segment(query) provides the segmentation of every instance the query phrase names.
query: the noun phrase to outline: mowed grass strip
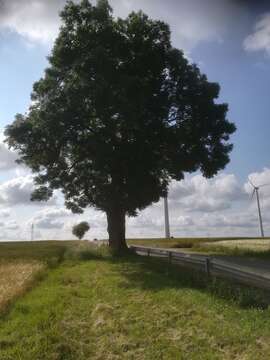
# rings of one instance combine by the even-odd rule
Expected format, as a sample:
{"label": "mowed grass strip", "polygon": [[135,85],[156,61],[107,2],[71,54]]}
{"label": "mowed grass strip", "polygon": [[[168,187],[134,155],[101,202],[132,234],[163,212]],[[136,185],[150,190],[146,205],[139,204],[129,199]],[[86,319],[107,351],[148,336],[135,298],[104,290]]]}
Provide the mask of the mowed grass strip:
{"label": "mowed grass strip", "polygon": [[[209,282],[198,274],[172,267],[155,259],[146,259],[135,256],[115,260],[109,256],[90,255],[85,252],[83,256],[87,261],[76,259],[64,261],[59,267],[50,271],[48,277],[16,303],[12,310],[6,318],[0,321],[0,360],[33,359],[38,360],[141,359],[270,359],[270,309],[254,308],[234,297],[234,293],[227,292],[226,287]],[[239,295],[244,294],[240,288]]]}

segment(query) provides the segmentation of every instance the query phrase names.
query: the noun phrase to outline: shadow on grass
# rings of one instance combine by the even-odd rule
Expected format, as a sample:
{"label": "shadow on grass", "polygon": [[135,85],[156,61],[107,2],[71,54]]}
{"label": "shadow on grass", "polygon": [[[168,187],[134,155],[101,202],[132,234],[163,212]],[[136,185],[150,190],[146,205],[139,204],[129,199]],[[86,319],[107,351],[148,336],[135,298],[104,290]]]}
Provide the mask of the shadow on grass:
{"label": "shadow on grass", "polygon": [[208,277],[204,273],[179,266],[169,264],[166,260],[155,258],[148,258],[133,254],[122,257],[103,256],[100,254],[93,257],[102,261],[108,261],[116,265],[120,265],[118,268],[121,273],[127,280],[121,286],[131,289],[137,287],[144,290],[158,291],[164,289],[194,289],[237,305],[241,308],[248,309],[254,309],[266,310],[270,304],[270,292],[264,290],[235,283],[220,278]]}

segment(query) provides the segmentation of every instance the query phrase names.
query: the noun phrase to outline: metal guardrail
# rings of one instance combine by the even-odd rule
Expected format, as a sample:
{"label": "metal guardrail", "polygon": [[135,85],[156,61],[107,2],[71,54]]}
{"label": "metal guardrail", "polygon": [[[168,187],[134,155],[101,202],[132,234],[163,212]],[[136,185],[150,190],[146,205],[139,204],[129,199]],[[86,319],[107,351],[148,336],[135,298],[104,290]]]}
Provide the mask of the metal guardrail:
{"label": "metal guardrail", "polygon": [[270,278],[257,273],[252,272],[241,266],[236,264],[232,264],[228,262],[204,255],[194,254],[188,254],[175,251],[156,248],[152,248],[140,246],[135,246],[131,245],[130,248],[134,250],[138,255],[155,257],[167,259],[169,263],[191,268],[207,273],[208,276],[212,276],[228,278],[237,282],[265,289],[270,290]]}

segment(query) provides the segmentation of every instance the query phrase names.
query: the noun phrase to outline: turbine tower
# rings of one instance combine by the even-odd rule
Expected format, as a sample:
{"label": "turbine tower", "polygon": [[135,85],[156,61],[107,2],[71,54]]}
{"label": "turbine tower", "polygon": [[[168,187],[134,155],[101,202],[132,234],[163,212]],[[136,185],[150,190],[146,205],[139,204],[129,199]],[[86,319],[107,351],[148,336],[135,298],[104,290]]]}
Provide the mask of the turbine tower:
{"label": "turbine tower", "polygon": [[32,223],[31,226],[31,241],[35,240],[34,239],[34,223]]}
{"label": "turbine tower", "polygon": [[165,225],[165,238],[168,239],[170,238],[170,229],[169,218],[168,201],[167,194],[164,198],[164,209]]}
{"label": "turbine tower", "polygon": [[263,223],[262,219],[261,208],[259,194],[259,190],[261,187],[270,185],[270,184],[264,184],[259,186],[255,186],[252,181],[248,178],[249,183],[250,183],[253,188],[252,199],[255,193],[256,197],[257,203],[258,212],[261,237],[264,238],[264,234]]}

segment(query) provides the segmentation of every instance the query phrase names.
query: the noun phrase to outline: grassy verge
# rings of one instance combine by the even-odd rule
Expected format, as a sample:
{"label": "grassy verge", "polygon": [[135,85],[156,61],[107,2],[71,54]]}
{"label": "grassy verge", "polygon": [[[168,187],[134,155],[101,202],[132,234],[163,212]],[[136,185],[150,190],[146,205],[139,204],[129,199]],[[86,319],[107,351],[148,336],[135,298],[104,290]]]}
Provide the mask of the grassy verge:
{"label": "grassy verge", "polygon": [[0,321],[0,360],[32,359],[41,360],[131,359],[266,359],[270,357],[270,316],[265,294],[243,287],[232,286],[228,283],[214,280],[208,281],[200,274],[169,266],[156,259],[147,259],[135,256],[131,256],[119,259],[111,258],[103,248],[94,252],[86,248],[81,251],[67,252],[65,259],[58,267],[51,270],[46,278],[22,298],[18,300],[8,316]]}

